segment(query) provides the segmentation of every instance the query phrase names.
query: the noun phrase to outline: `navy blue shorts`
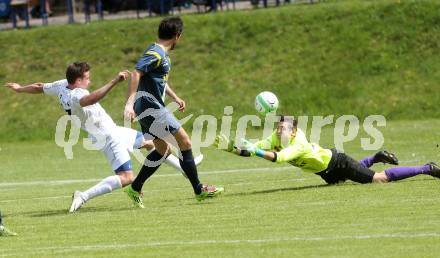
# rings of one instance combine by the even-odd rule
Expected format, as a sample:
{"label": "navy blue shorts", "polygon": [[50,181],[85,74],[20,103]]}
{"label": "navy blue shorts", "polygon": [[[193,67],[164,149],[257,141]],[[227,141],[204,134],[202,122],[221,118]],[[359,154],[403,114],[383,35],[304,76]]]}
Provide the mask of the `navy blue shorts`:
{"label": "navy blue shorts", "polygon": [[159,138],[164,139],[171,134],[174,135],[180,129],[181,125],[171,112],[170,112],[164,107],[153,107],[145,108],[145,104],[141,104],[141,101],[137,101],[135,104],[135,111],[142,129],[142,132],[147,139],[151,137],[154,139]]}

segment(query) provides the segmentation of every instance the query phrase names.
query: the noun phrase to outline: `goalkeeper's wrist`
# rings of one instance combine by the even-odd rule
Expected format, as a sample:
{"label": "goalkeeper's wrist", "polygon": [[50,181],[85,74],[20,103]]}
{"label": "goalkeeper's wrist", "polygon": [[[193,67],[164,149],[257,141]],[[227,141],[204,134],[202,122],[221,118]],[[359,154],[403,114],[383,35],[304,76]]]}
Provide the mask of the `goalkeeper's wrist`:
{"label": "goalkeeper's wrist", "polygon": [[259,157],[264,157],[265,153],[265,151],[261,149],[257,148],[255,150],[255,155]]}

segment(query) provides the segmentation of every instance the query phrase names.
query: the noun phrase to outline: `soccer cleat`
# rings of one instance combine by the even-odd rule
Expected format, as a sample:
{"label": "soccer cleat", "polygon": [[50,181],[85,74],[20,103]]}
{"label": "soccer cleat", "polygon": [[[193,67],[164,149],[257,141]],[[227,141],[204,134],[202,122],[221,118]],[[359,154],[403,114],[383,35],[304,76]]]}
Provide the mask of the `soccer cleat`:
{"label": "soccer cleat", "polygon": [[126,192],[128,196],[133,202],[134,205],[140,208],[145,208],[142,201],[141,196],[141,194],[134,190],[131,185],[128,185],[124,190],[124,192]]}
{"label": "soccer cleat", "polygon": [[196,199],[199,201],[201,201],[208,198],[212,198],[217,196],[224,192],[224,187],[211,185],[203,185],[202,188],[202,190],[200,194],[196,194]]}
{"label": "soccer cleat", "polygon": [[81,196],[81,192],[79,191],[75,191],[72,196],[72,202],[71,206],[69,210],[70,213],[72,213],[78,210],[85,202]]}
{"label": "soccer cleat", "polygon": [[440,178],[440,167],[437,163],[433,162],[429,162],[431,163],[425,164],[431,167],[430,168],[431,171],[429,175],[434,176],[432,177]]}
{"label": "soccer cleat", "polygon": [[385,150],[381,151],[380,151],[375,154],[374,158],[376,162],[380,162],[394,165],[398,165],[398,160],[396,156],[392,153],[389,152]]}
{"label": "soccer cleat", "polygon": [[17,233],[13,232],[9,230],[3,225],[0,224],[0,236],[17,236]]}

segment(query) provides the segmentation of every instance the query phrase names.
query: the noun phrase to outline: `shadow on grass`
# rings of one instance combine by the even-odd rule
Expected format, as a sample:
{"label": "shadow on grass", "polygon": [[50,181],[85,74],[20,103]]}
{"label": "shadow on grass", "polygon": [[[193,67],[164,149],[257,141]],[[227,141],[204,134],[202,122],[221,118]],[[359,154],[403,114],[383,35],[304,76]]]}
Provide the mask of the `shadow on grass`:
{"label": "shadow on grass", "polygon": [[[70,214],[67,209],[63,208],[64,209],[50,210],[42,211],[20,212],[8,215],[11,216],[20,216],[37,217],[47,217],[64,216],[68,215],[69,216],[74,216],[75,214],[76,213]],[[80,213],[90,213],[105,212],[126,211],[129,209],[126,207],[115,208],[101,207],[83,207],[82,209],[77,212]]]}
{"label": "shadow on grass", "polygon": [[318,185],[309,185],[305,186],[293,187],[280,188],[264,190],[260,191],[245,192],[237,193],[227,194],[223,195],[226,197],[233,196],[242,196],[260,194],[265,194],[277,192],[290,191],[296,191],[321,188],[327,187],[331,187],[336,185],[320,184]]}
{"label": "shadow on grass", "polygon": [[[280,188],[248,192],[231,193],[225,192],[219,197],[223,198],[241,196],[246,196],[262,194],[267,194],[279,192],[292,191],[300,191],[314,189],[320,189],[330,187],[344,187],[358,185],[362,185],[351,181],[347,181],[343,183],[333,185],[323,184]],[[76,214],[70,214],[67,208],[63,208],[63,209],[40,211],[21,212],[2,214],[3,218],[13,217],[17,216],[38,217],[72,216]],[[93,213],[127,211],[131,210],[135,211],[140,209],[133,207],[121,207],[117,208],[101,207],[82,207],[78,212],[79,214],[86,213]],[[438,179],[430,177],[420,177],[409,180],[405,180],[389,183],[392,184],[406,184],[413,183],[416,181],[437,181]],[[181,204],[182,206],[189,205],[193,206],[198,205],[209,205],[213,204],[210,199],[199,202],[194,200],[194,196],[190,198],[184,198],[184,200],[193,200],[194,202]],[[163,200],[163,203],[169,204],[171,205],[165,205],[159,208],[174,207],[175,209],[175,200]]]}
{"label": "shadow on grass", "polygon": [[[326,184],[312,185],[302,186],[292,187],[280,188],[272,189],[257,191],[249,192],[245,192],[226,194],[223,196],[242,196],[260,194],[266,194],[278,192],[291,191],[297,191],[313,189],[332,187],[343,187],[359,185],[359,186],[363,184],[361,184],[354,182],[348,180],[348,181],[337,184],[332,185]],[[391,184],[400,184],[404,183],[405,184],[410,183],[416,181],[428,181],[439,180],[435,178],[416,178],[418,179],[405,180],[394,182],[388,183]],[[365,184],[368,185],[370,184]]]}
{"label": "shadow on grass", "polygon": [[[212,200],[216,200],[216,198],[213,199],[208,199],[200,201],[197,201],[186,204],[185,205],[195,206],[196,205],[210,205],[214,203],[210,201]],[[221,195],[220,198],[222,197]]]}

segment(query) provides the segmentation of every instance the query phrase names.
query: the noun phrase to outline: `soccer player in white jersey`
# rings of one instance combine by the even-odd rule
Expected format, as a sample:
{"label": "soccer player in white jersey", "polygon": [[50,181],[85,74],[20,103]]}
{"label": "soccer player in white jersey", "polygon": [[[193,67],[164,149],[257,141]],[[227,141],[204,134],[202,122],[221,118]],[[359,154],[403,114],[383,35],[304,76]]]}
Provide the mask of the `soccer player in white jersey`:
{"label": "soccer player in white jersey", "polygon": [[[94,186],[83,192],[77,191],[74,192],[71,206],[69,210],[71,212],[78,210],[85,202],[93,198],[123,187],[132,183],[133,179],[132,165],[129,154],[135,148],[145,148],[149,150],[155,147],[152,142],[145,140],[142,133],[132,129],[118,126],[114,122],[98,102],[116,85],[131,75],[128,71],[119,72],[117,76],[104,86],[90,93],[87,89],[90,83],[90,66],[84,62],[76,62],[68,66],[66,73],[66,79],[44,84],[42,83],[36,83],[23,87],[16,83],[7,83],[5,86],[19,93],[43,93],[48,95],[57,96],[61,105],[68,114],[78,117],[81,123],[80,127],[89,134],[89,137],[107,158],[116,174],[117,175],[107,177]],[[177,157],[169,155],[165,162],[183,173]],[[200,163],[204,156],[200,155],[197,159],[197,163]]]}

